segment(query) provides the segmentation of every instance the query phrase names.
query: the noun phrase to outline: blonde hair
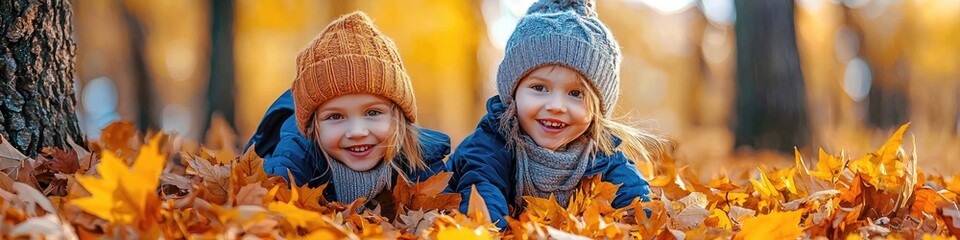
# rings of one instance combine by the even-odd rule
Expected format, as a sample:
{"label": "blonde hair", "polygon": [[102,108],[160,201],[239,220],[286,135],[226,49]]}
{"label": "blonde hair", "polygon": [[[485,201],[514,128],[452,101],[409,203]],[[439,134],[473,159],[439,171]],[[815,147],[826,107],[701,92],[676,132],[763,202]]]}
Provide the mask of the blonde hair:
{"label": "blonde hair", "polygon": [[[398,159],[406,159],[406,165],[412,170],[423,170],[428,168],[425,160],[423,159],[419,136],[419,127],[410,122],[403,113],[397,104],[391,104],[391,128],[392,132],[384,142],[386,149],[385,153],[383,157],[383,161],[400,174],[397,174],[404,180],[410,182],[403,170],[395,160]],[[307,129],[310,134],[309,138],[319,143],[319,136],[321,129],[318,127],[321,120],[315,112],[310,126]],[[334,161],[323,148],[319,148],[322,154],[327,161]]]}
{"label": "blonde hair", "polygon": [[[581,137],[586,137],[593,142],[594,147],[590,156],[600,153],[611,155],[621,150],[633,163],[638,164],[638,170],[648,178],[653,176],[656,162],[666,154],[670,153],[676,146],[674,142],[669,140],[664,137],[605,117],[601,110],[601,103],[595,87],[577,71],[578,83],[589,91],[583,91],[585,105],[588,112],[592,113],[590,125]],[[514,148],[518,151],[524,151],[528,146],[521,139],[521,128],[517,119],[517,101],[511,101],[508,105],[506,111],[499,116],[500,123],[499,130],[505,133],[508,147]],[[567,67],[559,64],[543,65],[542,67]],[[622,141],[618,146],[615,142],[615,137]],[[514,88],[511,98],[515,98],[516,88]],[[521,83],[523,78],[516,83]]]}

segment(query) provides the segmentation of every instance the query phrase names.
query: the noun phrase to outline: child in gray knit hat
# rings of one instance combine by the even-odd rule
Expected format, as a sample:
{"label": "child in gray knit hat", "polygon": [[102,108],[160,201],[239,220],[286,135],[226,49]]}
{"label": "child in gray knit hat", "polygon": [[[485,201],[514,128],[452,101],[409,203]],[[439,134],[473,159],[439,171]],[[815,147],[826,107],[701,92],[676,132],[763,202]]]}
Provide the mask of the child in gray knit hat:
{"label": "child in gray knit hat", "polygon": [[[619,94],[621,57],[620,48],[610,31],[597,17],[593,0],[540,0],[531,6],[507,42],[505,57],[500,65],[497,77],[498,94],[487,101],[488,114],[482,119],[475,132],[466,138],[447,162],[448,171],[455,173],[450,182],[452,190],[459,192],[468,200],[472,185],[476,187],[499,226],[506,226],[501,217],[507,214],[508,205],[522,206],[523,196],[546,198],[552,195],[565,207],[582,179],[600,174],[603,181],[621,184],[613,203],[614,207],[624,207],[637,198],[648,201],[649,187],[638,170],[635,159],[650,163],[670,147],[670,142],[661,137],[612,120],[611,116]],[[465,201],[460,208],[465,211],[467,206]]]}

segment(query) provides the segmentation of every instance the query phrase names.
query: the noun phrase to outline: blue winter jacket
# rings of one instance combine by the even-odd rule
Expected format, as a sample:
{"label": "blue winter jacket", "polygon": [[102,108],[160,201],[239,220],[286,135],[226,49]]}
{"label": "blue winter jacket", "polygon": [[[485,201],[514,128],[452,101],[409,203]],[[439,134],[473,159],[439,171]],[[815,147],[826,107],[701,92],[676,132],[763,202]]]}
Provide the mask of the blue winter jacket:
{"label": "blue winter jacket", "polygon": [[[509,214],[509,206],[515,208],[516,184],[515,154],[513,150],[506,147],[505,135],[498,130],[499,121],[498,117],[507,109],[498,96],[494,96],[488,100],[486,106],[488,113],[482,118],[474,132],[463,140],[446,164],[447,170],[453,173],[450,183],[449,190],[460,193],[463,199],[469,199],[471,192],[471,186],[476,185],[477,191],[484,199],[493,221],[503,230],[507,225],[504,216]],[[650,191],[647,181],[643,179],[635,164],[624,156],[622,152],[618,151],[613,155],[606,155],[599,153],[586,171],[584,177],[602,174],[601,180],[621,185],[612,204],[616,208],[624,207],[630,204],[636,197],[640,197],[644,201],[649,201],[648,195]],[[460,208],[461,212],[467,212],[468,201],[462,201]],[[619,138],[615,141],[619,146]]]}
{"label": "blue winter jacket", "polygon": [[[305,136],[299,131],[294,114],[294,101],[291,91],[287,90],[268,109],[255,134],[246,145],[245,150],[254,145],[257,154],[265,159],[264,167],[267,174],[283,176],[289,183],[287,169],[292,173],[295,183],[299,186],[308,183],[312,188],[331,181],[331,174],[317,143]],[[398,161],[407,178],[415,182],[425,180],[443,170],[444,166],[443,160],[450,152],[450,139],[446,134],[421,127],[419,137],[423,156],[428,168],[423,170],[413,170],[403,161]],[[331,183],[325,188],[324,195],[328,201],[336,201],[335,186]],[[395,181],[397,176],[395,172],[391,179]]]}

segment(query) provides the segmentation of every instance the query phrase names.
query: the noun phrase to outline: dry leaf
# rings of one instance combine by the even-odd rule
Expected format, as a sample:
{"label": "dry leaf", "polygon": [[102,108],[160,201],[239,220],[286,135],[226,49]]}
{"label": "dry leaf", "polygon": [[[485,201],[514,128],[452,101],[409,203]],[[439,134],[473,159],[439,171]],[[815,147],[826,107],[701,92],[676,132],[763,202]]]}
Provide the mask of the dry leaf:
{"label": "dry leaf", "polygon": [[79,239],[74,230],[69,224],[63,224],[56,214],[48,214],[44,216],[31,218],[15,226],[9,233],[10,237],[16,238],[21,237],[55,239],[69,239],[67,240]]}
{"label": "dry leaf", "polygon": [[188,162],[192,168],[196,170],[197,175],[201,177],[204,186],[206,190],[203,198],[215,204],[226,204],[231,192],[230,187],[231,171],[227,166],[213,165],[209,161],[196,157],[188,160]]}
{"label": "dry leaf", "polygon": [[21,161],[28,158],[18,150],[11,145],[3,136],[0,136],[0,171],[7,173],[14,170],[21,165]]}
{"label": "dry leaf", "polygon": [[264,205],[263,196],[267,194],[267,189],[263,188],[258,184],[250,184],[240,188],[240,189],[236,196],[236,205],[251,205],[262,206]]}
{"label": "dry leaf", "polygon": [[792,211],[790,212],[779,212],[758,216],[754,218],[746,220],[743,224],[741,231],[735,235],[734,239],[794,239],[802,235],[803,228],[799,226],[803,211]]}

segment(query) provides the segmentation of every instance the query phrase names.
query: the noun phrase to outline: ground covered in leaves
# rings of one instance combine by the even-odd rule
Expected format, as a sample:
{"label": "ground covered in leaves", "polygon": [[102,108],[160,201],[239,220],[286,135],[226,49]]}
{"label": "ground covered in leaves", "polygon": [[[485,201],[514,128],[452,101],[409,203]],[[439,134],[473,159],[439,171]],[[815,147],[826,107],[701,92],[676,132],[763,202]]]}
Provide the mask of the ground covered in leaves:
{"label": "ground covered in leaves", "polygon": [[456,211],[461,196],[441,193],[451,175],[443,173],[418,184],[396,184],[392,192],[375,197],[378,205],[363,204],[364,198],[352,203],[327,202],[322,196],[323,187],[290,186],[279,176],[267,176],[262,167],[263,159],[248,151],[240,156],[237,151],[209,139],[205,148],[182,138],[161,133],[140,134],[129,123],[115,123],[103,130],[101,141],[83,147],[73,144],[72,149],[45,149],[36,159],[22,155],[5,141],[0,144],[0,195],[4,200],[0,210],[0,234],[3,238],[42,237],[59,239],[118,238],[128,239],[235,238],[239,237],[333,239],[339,238],[436,239],[510,239],[575,238],[702,239],[707,238],[760,239],[826,238],[834,239],[887,238],[923,239],[952,237],[960,234],[960,211],[957,206],[960,177],[927,176],[917,168],[917,154],[902,149],[905,124],[878,150],[861,156],[835,155],[821,150],[817,157],[804,157],[797,151],[795,167],[770,169],[760,165],[743,175],[700,181],[700,175],[667,159],[657,164],[657,176],[651,180],[653,202],[636,202],[619,210],[610,205],[618,186],[595,179],[586,179],[565,209],[554,200],[526,197],[528,209],[508,221],[509,228],[501,231],[491,223],[482,198],[473,194],[467,214]]}

